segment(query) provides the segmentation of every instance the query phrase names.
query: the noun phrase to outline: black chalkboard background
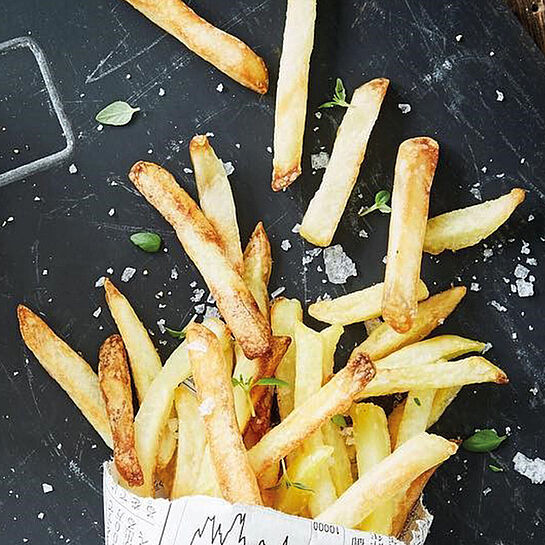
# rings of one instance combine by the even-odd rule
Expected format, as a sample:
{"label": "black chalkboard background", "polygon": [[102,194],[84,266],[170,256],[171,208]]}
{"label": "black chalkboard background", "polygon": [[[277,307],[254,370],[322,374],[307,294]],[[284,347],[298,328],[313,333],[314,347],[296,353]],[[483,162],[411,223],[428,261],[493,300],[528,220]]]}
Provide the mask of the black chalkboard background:
{"label": "black chalkboard background", "polygon": [[[424,258],[424,276],[433,292],[454,284],[477,282],[481,291],[472,291],[441,330],[492,342],[488,356],[510,373],[510,385],[466,387],[436,429],[447,437],[465,436],[478,427],[511,428],[509,440],[491,456],[462,452],[438,472],[427,489],[426,502],[436,518],[428,544],[433,545],[539,545],[545,541],[545,505],[543,489],[512,470],[514,453],[545,457],[543,364],[545,353],[542,272],[545,259],[543,202],[545,187],[545,61],[500,0],[438,2],[430,0],[348,1],[321,0],[310,82],[308,126],[302,178],[282,195],[269,190],[274,97],[285,4],[268,0],[201,1],[192,3],[205,17],[247,41],[264,57],[271,71],[271,92],[263,98],[241,87],[198,58],[121,1],[22,0],[0,4],[0,41],[30,34],[44,49],[76,137],[75,153],[68,163],[0,189],[0,482],[0,543],[95,545],[102,542],[101,464],[110,453],[67,397],[22,346],[16,325],[15,308],[20,301],[43,314],[51,326],[94,365],[100,342],[115,329],[95,282],[111,266],[114,278],[156,337],[161,355],[167,355],[176,343],[161,336],[156,323],[160,318],[177,327],[192,311],[190,282],[203,283],[166,224],[127,181],[126,174],[134,160],[147,159],[166,165],[194,195],[187,145],[193,133],[210,131],[218,155],[236,166],[232,179],[243,238],[261,218],[272,240],[275,263],[271,289],[286,286],[286,295],[312,300],[326,292],[333,296],[365,286],[382,279],[388,218],[377,213],[361,221],[355,212],[381,188],[390,188],[396,148],[404,138],[424,134],[438,138],[442,149],[432,195],[432,214],[478,202],[469,190],[476,183],[484,199],[496,196],[517,184],[529,191],[526,202],[486,244],[492,255],[482,245],[437,259]],[[301,260],[309,246],[292,232],[321,177],[310,169],[310,154],[331,146],[342,112],[328,109],[319,120],[313,115],[318,105],[329,97],[336,76],[342,76],[348,90],[376,76],[387,76],[392,83],[371,141],[360,180],[335,239],[357,263],[359,275],[340,287],[324,283],[318,256],[305,274]],[[0,173],[32,154],[53,152],[64,144],[43,92],[22,61],[19,85],[0,100],[0,155]],[[99,108],[116,99],[125,99],[143,110],[128,127],[98,130],[94,117]],[[515,264],[535,257],[536,295],[523,299],[510,291]],[[146,255],[129,242],[128,235],[144,228],[161,233],[168,253]],[[358,325],[344,336],[338,362],[364,334]],[[122,270],[131,265],[138,271],[127,285],[119,281]],[[410,103],[413,111],[403,116],[397,104]],[[287,253],[279,248],[284,238],[293,245]],[[44,495],[41,483],[51,484],[55,490]],[[503,473],[491,472],[490,463],[506,468]],[[508,312],[497,312],[491,301],[504,305]],[[529,244],[530,254],[521,254],[523,240]],[[179,279],[170,279],[173,266],[179,269]],[[357,236],[362,227],[371,235],[366,239]],[[12,64],[1,77],[17,73]],[[98,319],[92,316],[98,306],[104,308]],[[75,174],[68,173],[71,162],[78,168]],[[498,102],[496,89],[505,95]]]}

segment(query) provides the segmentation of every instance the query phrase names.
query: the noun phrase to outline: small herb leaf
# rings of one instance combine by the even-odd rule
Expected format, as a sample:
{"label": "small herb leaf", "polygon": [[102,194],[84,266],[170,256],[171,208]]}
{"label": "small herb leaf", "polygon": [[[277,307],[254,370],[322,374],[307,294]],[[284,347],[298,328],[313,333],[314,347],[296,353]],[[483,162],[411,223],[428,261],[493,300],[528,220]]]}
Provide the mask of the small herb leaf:
{"label": "small herb leaf", "polygon": [[341,101],[345,101],[346,97],[346,91],[343,83],[340,77],[336,79],[335,94],[335,98],[339,99]]}
{"label": "small herb leaf", "polygon": [[489,469],[494,472],[503,472],[504,470],[504,469],[495,465],[491,464],[488,465]]}
{"label": "small herb leaf", "polygon": [[141,249],[149,253],[156,253],[160,249],[161,243],[161,238],[158,234],[151,232],[139,232],[131,235],[130,239],[133,244],[137,246]]}
{"label": "small herb leaf", "polygon": [[165,331],[171,336],[174,338],[181,339],[185,339],[186,335],[186,333],[185,329],[179,330],[172,329],[168,327],[165,327]]}
{"label": "small herb leaf", "polygon": [[334,415],[331,419],[332,423],[342,428],[342,427],[346,427],[349,425],[348,424],[345,418],[342,414],[336,414],[338,415]]}
{"label": "small herb leaf", "polygon": [[122,126],[127,124],[132,118],[134,114],[140,110],[140,108],[134,108],[124,101],[116,101],[103,108],[96,116],[96,121],[105,125]]}
{"label": "small herb leaf", "polygon": [[345,107],[349,108],[350,104],[346,102],[346,91],[343,83],[341,79],[337,78],[333,97],[331,101],[328,101],[319,106],[319,108],[331,108],[337,106]]}
{"label": "small herb leaf", "polygon": [[416,405],[420,407],[421,406],[421,402],[419,398],[418,397],[414,397],[413,400]]}
{"label": "small herb leaf", "polygon": [[288,383],[280,379],[273,377],[265,377],[258,380],[253,384],[255,385],[268,386],[285,387],[289,387]]}
{"label": "small herb leaf", "polygon": [[476,432],[462,443],[463,448],[471,452],[489,452],[495,450],[506,438],[506,436],[499,436],[495,430],[489,429],[484,429]]}
{"label": "small herb leaf", "polygon": [[385,190],[380,190],[375,196],[375,201],[373,205],[366,208],[362,208],[359,212],[359,216],[364,216],[378,209],[381,213],[386,214],[391,212],[391,207],[387,203],[389,202],[391,195],[389,191]]}
{"label": "small herb leaf", "polygon": [[314,490],[303,483],[299,482],[292,482],[291,485],[292,486],[295,488],[300,490],[303,491],[314,493]]}

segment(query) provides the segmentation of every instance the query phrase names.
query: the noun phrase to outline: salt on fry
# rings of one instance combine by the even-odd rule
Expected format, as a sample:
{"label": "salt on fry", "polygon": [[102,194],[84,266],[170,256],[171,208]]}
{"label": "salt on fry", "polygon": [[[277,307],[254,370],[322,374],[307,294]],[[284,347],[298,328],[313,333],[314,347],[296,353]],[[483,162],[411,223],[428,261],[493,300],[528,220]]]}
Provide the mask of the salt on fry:
{"label": "salt on fry", "polygon": [[429,195],[438,159],[439,147],[436,141],[427,137],[417,137],[403,142],[399,148],[395,169],[385,277],[382,313],[384,320],[399,333],[405,333],[411,328],[417,312],[417,286],[419,281],[423,247],[429,206]]}

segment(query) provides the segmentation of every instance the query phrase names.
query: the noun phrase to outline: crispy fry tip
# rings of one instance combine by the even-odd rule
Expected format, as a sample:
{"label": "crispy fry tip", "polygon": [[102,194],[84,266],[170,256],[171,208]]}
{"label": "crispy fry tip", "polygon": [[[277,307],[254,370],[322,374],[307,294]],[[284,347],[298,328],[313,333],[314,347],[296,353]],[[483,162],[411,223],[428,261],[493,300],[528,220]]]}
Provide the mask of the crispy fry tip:
{"label": "crispy fry tip", "polygon": [[290,186],[301,174],[302,171],[300,165],[298,165],[286,172],[282,172],[275,168],[273,174],[272,184],[271,185],[273,190],[276,192],[283,190]]}

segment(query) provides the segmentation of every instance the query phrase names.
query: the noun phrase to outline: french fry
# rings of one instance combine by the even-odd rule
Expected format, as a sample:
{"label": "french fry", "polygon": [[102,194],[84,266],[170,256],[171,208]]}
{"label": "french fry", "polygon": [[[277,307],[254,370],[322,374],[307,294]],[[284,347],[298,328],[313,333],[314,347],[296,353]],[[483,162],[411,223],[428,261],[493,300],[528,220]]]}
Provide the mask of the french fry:
{"label": "french fry", "polygon": [[174,396],[175,391],[179,384],[191,376],[191,369],[187,354],[187,344],[184,340],[175,350],[150,385],[135,417],[135,435],[137,452],[144,476],[144,485],[133,491],[142,496],[153,496],[154,488],[154,480],[160,445],[167,422],[173,406]]}
{"label": "french fry", "polygon": [[238,225],[234,200],[230,183],[223,165],[216,155],[206,136],[198,135],[192,138],[189,148],[198,192],[200,208],[216,232],[227,257],[237,272],[241,275],[243,274],[243,259]]}
{"label": "french fry", "polygon": [[[297,321],[294,326],[294,332],[296,355],[295,391],[294,396],[295,409],[302,406],[310,398],[319,391],[322,386],[322,376],[324,348],[321,334],[305,326],[301,321]],[[308,497],[308,506],[310,514],[313,517],[326,508],[337,499],[336,490],[328,467],[318,469],[312,481],[313,494]],[[311,451],[324,446],[323,430],[319,429],[305,440],[295,456],[305,456],[307,451]],[[288,460],[288,469],[291,467],[292,456]]]}
{"label": "french fry", "polygon": [[323,437],[324,444],[333,448],[333,452],[331,456],[332,463],[328,466],[335,489],[337,497],[353,484],[350,459],[347,447],[339,429],[333,422],[329,421],[324,423],[321,429]]}
{"label": "french fry", "polygon": [[266,392],[262,395],[258,401],[254,403],[255,412],[255,416],[250,419],[244,433],[244,443],[247,449],[249,449],[255,445],[269,430],[271,426],[271,414],[274,394],[274,390],[272,388],[268,388]]}
{"label": "french fry", "polygon": [[[274,336],[288,336],[293,339],[293,329],[296,321],[301,321],[303,317],[301,303],[295,299],[278,298],[274,302],[271,309],[271,325]],[[275,377],[291,385],[295,385],[295,345],[292,343],[286,352],[275,373]],[[277,401],[281,420],[284,420],[293,409],[294,403],[294,388],[281,388],[277,390]]]}
{"label": "french fry", "polygon": [[113,442],[106,407],[101,392],[97,375],[86,361],[74,351],[51,330],[44,321],[25,306],[20,305],[16,308],[21,335],[26,345],[33,353],[41,365],[69,396],[85,417],[109,447],[113,449]]}
{"label": "french fry", "polygon": [[465,208],[445,213],[428,220],[424,244],[424,251],[436,255],[448,249],[455,251],[475,245],[492,234],[502,225],[506,222],[514,211],[525,200],[525,191],[519,188],[514,188],[509,193],[498,198]]}
{"label": "french fry", "polygon": [[390,81],[384,78],[378,78],[370,81],[355,90],[337,133],[332,152],[320,186],[312,199],[304,216],[300,230],[300,235],[313,244],[320,246],[330,245],[357,179],[371,133],[376,121]]}
{"label": "french fry", "polygon": [[231,336],[231,332],[225,323],[221,319],[214,317],[208,317],[201,323],[217,337],[224,356],[227,367],[230,371],[233,367],[234,355],[234,344]]}
{"label": "french fry", "polygon": [[205,433],[223,497],[229,502],[253,505],[261,505],[262,501],[256,477],[250,465],[236,419],[232,387],[230,383],[231,376],[216,336],[204,326],[193,323],[188,328],[186,337],[189,357],[205,427]]}
{"label": "french fry", "polygon": [[322,339],[323,352],[322,361],[322,383],[326,383],[333,374],[334,366],[334,357],[337,347],[338,341],[344,332],[344,328],[339,324],[334,324],[320,331],[320,335]]}
{"label": "french fry", "polygon": [[174,228],[181,243],[190,258],[199,270],[217,302],[218,308],[247,357],[251,359],[268,354],[270,350],[271,336],[268,324],[240,275],[236,272],[225,255],[216,232],[193,200],[176,182],[173,176],[163,168],[152,163],[138,162],[132,168],[129,174],[129,178],[150,203],[157,209]]}
{"label": "french fry", "polygon": [[352,358],[343,369],[339,372],[315,394],[300,406],[294,409],[280,424],[273,428],[248,452],[251,465],[258,476],[262,474],[267,468],[276,463],[299,447],[304,440],[317,430],[325,422],[333,416],[347,411],[358,392],[364,390],[365,386],[373,377],[375,372],[373,364],[365,354],[361,354],[358,358]]}
{"label": "french fry", "polygon": [[412,482],[405,493],[402,496],[396,505],[391,528],[391,535],[398,536],[402,531],[404,529],[407,518],[412,511],[416,503],[420,498],[427,483],[437,468],[437,466],[435,466],[423,473]]}
{"label": "french fry", "polygon": [[282,50],[280,62],[276,98],[272,190],[277,191],[284,189],[294,182],[301,173],[301,161],[307,104],[309,67],[311,54],[313,49],[316,12],[316,0],[288,0]]}
{"label": "french fry", "polygon": [[223,496],[220,487],[217,474],[212,457],[209,444],[206,444],[203,454],[200,470],[195,485],[195,494],[222,498]]}
{"label": "french fry", "polygon": [[[159,356],[147,331],[128,300],[109,279],[105,279],[104,286],[107,304],[119,330],[127,351],[138,399],[141,403],[150,385],[161,370],[162,366]],[[160,467],[165,467],[173,456],[176,446],[176,438],[174,433],[166,426],[163,432],[158,454],[158,463]],[[170,415],[175,418],[175,412]]]}
{"label": "french fry", "polygon": [[[239,346],[235,346],[235,367],[233,371],[233,378],[245,381],[251,380],[255,382],[265,377],[272,377],[285,354],[291,342],[291,338],[286,336],[280,337],[272,336],[272,353],[268,356],[251,360],[247,359]],[[234,395],[235,411],[241,433],[245,432],[251,417],[252,407],[249,406],[248,400],[243,389],[239,386],[235,386],[233,391]],[[268,386],[263,386],[255,385],[251,390],[251,400],[254,405],[258,403],[268,389]]]}
{"label": "french fry", "polygon": [[142,401],[150,385],[162,367],[161,361],[146,329],[136,314],[129,301],[115,286],[110,279],[105,279],[104,286],[107,304],[123,339],[129,358],[132,375],[139,401]]}
{"label": "french fry", "polygon": [[352,351],[351,358],[361,353],[366,353],[374,362],[408,345],[423,339],[437,327],[442,324],[455,308],[466,293],[466,287],[454,287],[431,297],[419,303],[417,313],[412,327],[408,332],[400,334],[387,324],[383,324],[373,330],[366,340]]}
{"label": "french fry", "polygon": [[[369,403],[360,403],[352,406],[350,413],[352,420],[358,472],[358,476],[361,477],[391,454],[391,445],[386,416],[382,407]],[[358,525],[358,529],[385,535],[389,535],[391,531],[394,505],[392,500],[388,500],[373,511]]]}
{"label": "french fry", "polygon": [[159,2],[152,0],[127,0],[132,6],[157,25],[180,41],[189,49],[242,85],[262,94],[266,93],[268,88],[268,73],[264,61],[249,47],[239,39],[217,28],[199,16],[181,0],[163,0]]}
{"label": "french fry", "polygon": [[395,495],[399,490],[407,486],[420,475],[431,468],[443,462],[456,452],[457,445],[438,436],[429,434],[424,432],[408,441],[362,476],[332,505],[317,517],[318,521],[341,525],[351,528],[355,527],[377,508]]}
{"label": "french fry", "polygon": [[449,362],[444,361],[436,363],[389,369],[377,369],[376,376],[357,397],[358,400],[371,397],[387,395],[414,390],[447,388],[469,384],[492,382],[499,384],[505,384],[509,382],[505,373],[500,369],[484,358],[479,356],[473,356],[461,360]]}
{"label": "french fry", "polygon": [[[305,456],[297,457],[290,468],[289,477],[292,482],[301,483],[309,483],[321,468],[326,468],[333,452],[333,448],[328,446],[321,446],[307,452]],[[280,481],[276,495],[274,506],[275,510],[294,515],[300,515],[308,502],[308,497],[311,492],[292,486],[286,486],[285,482]]]}
{"label": "french fry", "polygon": [[432,405],[427,425],[428,428],[435,424],[439,419],[447,408],[456,397],[461,389],[461,386],[455,386],[450,388],[440,389],[436,391]]}
{"label": "french fry", "polygon": [[442,335],[433,338],[414,343],[404,347],[381,359],[375,361],[376,368],[390,368],[403,367],[418,364],[432,363],[443,359],[448,360],[455,358],[470,352],[482,352],[485,348],[487,344],[454,335]]}
{"label": "french fry", "polygon": [[199,494],[199,490],[195,486],[201,468],[202,458],[206,443],[203,420],[199,412],[199,404],[195,395],[182,385],[175,390],[175,404],[178,417],[178,445],[175,474],[170,496],[171,500],[184,496]]}
{"label": "french fry", "polygon": [[98,371],[99,383],[104,399],[112,433],[114,448],[114,463],[119,474],[129,487],[142,486],[144,479],[135,448],[133,402],[132,398],[131,381],[125,349],[120,335],[112,335],[104,341],[99,351],[99,364]]}
{"label": "french fry", "polygon": [[244,263],[244,279],[249,289],[257,303],[260,310],[268,321],[270,316],[268,285],[272,269],[272,260],[270,243],[262,222],[259,222],[255,228],[244,251],[243,259]]}
{"label": "french fry", "polygon": [[409,439],[427,429],[427,425],[436,391],[432,389],[425,389],[423,390],[413,390],[409,391],[403,407],[403,413],[398,425],[394,446],[394,448],[397,448]]}
{"label": "french fry", "polygon": [[438,159],[439,147],[436,141],[427,137],[419,137],[404,141],[400,146],[396,161],[392,200],[392,208],[389,231],[387,259],[382,307],[383,318],[393,329],[400,333],[405,333],[411,328],[417,313],[417,284],[419,280],[424,239],[429,206],[429,195]]}
{"label": "french fry", "polygon": [[[308,309],[309,314],[316,319],[326,323],[347,325],[377,318],[382,314],[383,283],[379,283],[367,288],[332,299],[319,301],[310,305]],[[420,280],[417,287],[417,297],[419,301],[426,299],[430,296],[425,284]]]}

